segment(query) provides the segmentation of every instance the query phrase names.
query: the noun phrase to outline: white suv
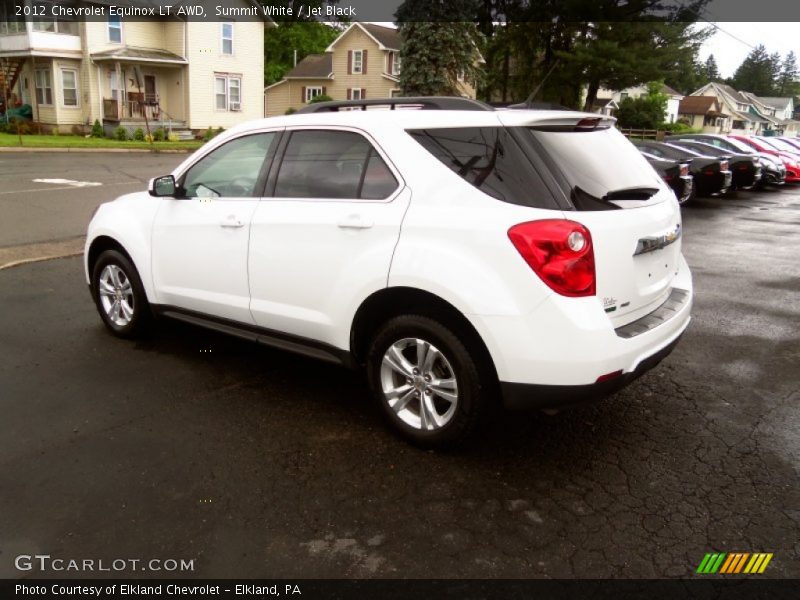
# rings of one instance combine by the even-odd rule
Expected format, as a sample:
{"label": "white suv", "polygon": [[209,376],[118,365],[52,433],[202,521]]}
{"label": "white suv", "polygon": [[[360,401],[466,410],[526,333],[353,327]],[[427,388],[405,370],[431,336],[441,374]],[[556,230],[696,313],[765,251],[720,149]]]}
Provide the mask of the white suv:
{"label": "white suv", "polygon": [[[567,111],[497,110],[467,99],[422,98],[318,104],[295,115],[260,120],[237,126],[214,139],[168,175],[151,180],[149,191],[125,195],[100,207],[90,223],[85,251],[86,277],[103,322],[119,337],[140,335],[154,315],[162,315],[366,371],[369,385],[395,429],[422,446],[442,446],[461,441],[487,420],[494,408],[557,407],[608,394],[634,379],[669,353],[691,320],[692,275],[681,253],[681,214],[675,197],[636,149],[613,126],[613,119]],[[374,106],[399,110],[342,110]]]}

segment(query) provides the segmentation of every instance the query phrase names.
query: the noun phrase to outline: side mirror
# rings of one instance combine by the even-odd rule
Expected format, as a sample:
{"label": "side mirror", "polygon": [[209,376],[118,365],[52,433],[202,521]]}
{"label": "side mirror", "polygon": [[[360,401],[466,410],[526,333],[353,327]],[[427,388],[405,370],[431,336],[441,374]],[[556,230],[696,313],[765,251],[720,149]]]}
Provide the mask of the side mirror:
{"label": "side mirror", "polygon": [[166,175],[149,180],[148,191],[151,196],[164,197],[175,196],[177,186],[173,175]]}

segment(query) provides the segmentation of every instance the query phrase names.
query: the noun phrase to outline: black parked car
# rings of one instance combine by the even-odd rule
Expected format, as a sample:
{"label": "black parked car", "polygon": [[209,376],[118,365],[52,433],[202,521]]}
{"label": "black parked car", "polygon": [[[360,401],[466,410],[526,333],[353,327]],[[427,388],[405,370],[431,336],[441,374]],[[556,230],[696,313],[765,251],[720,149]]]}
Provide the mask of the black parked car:
{"label": "black parked car", "polygon": [[749,189],[757,185],[762,177],[762,170],[760,160],[757,156],[751,153],[742,153],[729,151],[703,142],[692,140],[674,140],[669,137],[668,144],[692,150],[701,154],[727,159],[732,173],[732,188],[737,189]]}
{"label": "black parked car", "polygon": [[731,187],[732,174],[728,167],[727,160],[709,156],[702,155],[691,150],[677,147],[661,142],[642,140],[634,140],[634,144],[643,152],[660,157],[689,163],[689,170],[693,177],[693,184],[696,195],[701,196],[715,194],[723,194]]}
{"label": "black parked car", "polygon": [[643,155],[661,177],[674,191],[678,200],[679,204],[683,205],[693,197],[693,178],[689,171],[689,163],[658,157],[642,151]]}
{"label": "black parked car", "polygon": [[675,139],[686,139],[709,144],[724,150],[741,153],[757,155],[761,161],[762,171],[762,178],[759,186],[769,185],[783,185],[785,181],[786,169],[779,157],[756,151],[751,147],[736,139],[716,134],[681,134],[668,137],[668,141]]}

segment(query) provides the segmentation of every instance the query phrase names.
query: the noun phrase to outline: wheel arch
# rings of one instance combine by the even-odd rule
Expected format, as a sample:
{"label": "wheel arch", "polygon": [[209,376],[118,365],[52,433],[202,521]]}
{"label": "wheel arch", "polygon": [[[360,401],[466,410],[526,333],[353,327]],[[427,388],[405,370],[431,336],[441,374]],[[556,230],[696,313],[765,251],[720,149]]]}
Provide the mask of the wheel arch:
{"label": "wheel arch", "polygon": [[497,374],[493,359],[484,341],[476,329],[463,313],[448,301],[430,292],[410,287],[389,287],[376,291],[362,302],[355,314],[351,328],[350,341],[351,352],[357,364],[363,364],[366,358],[370,341],[378,327],[393,317],[405,314],[414,314],[433,318],[452,329],[456,333],[462,335],[468,347],[477,349],[481,365],[488,370],[488,374],[496,381]]}

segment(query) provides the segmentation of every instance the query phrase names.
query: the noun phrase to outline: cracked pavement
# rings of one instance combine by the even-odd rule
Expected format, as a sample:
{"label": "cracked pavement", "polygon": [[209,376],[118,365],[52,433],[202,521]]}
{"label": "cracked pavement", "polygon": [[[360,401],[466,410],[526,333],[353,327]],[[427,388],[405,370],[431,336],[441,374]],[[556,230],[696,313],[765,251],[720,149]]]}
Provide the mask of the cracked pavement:
{"label": "cracked pavement", "polygon": [[696,278],[694,320],[680,345],[660,366],[609,400],[550,416],[538,413],[507,414],[474,446],[452,453],[422,452],[389,434],[358,375],[339,368],[172,322],[163,322],[152,339],[135,343],[114,339],[103,329],[83,281],[79,258],[20,266],[0,272],[0,546],[0,577],[15,577],[14,555],[41,553],[70,558],[167,557],[197,558],[196,577],[396,577],[427,578],[690,577],[707,551],[775,553],[764,577],[800,577],[800,339],[800,188],[789,189],[699,201],[684,210],[684,252]]}

